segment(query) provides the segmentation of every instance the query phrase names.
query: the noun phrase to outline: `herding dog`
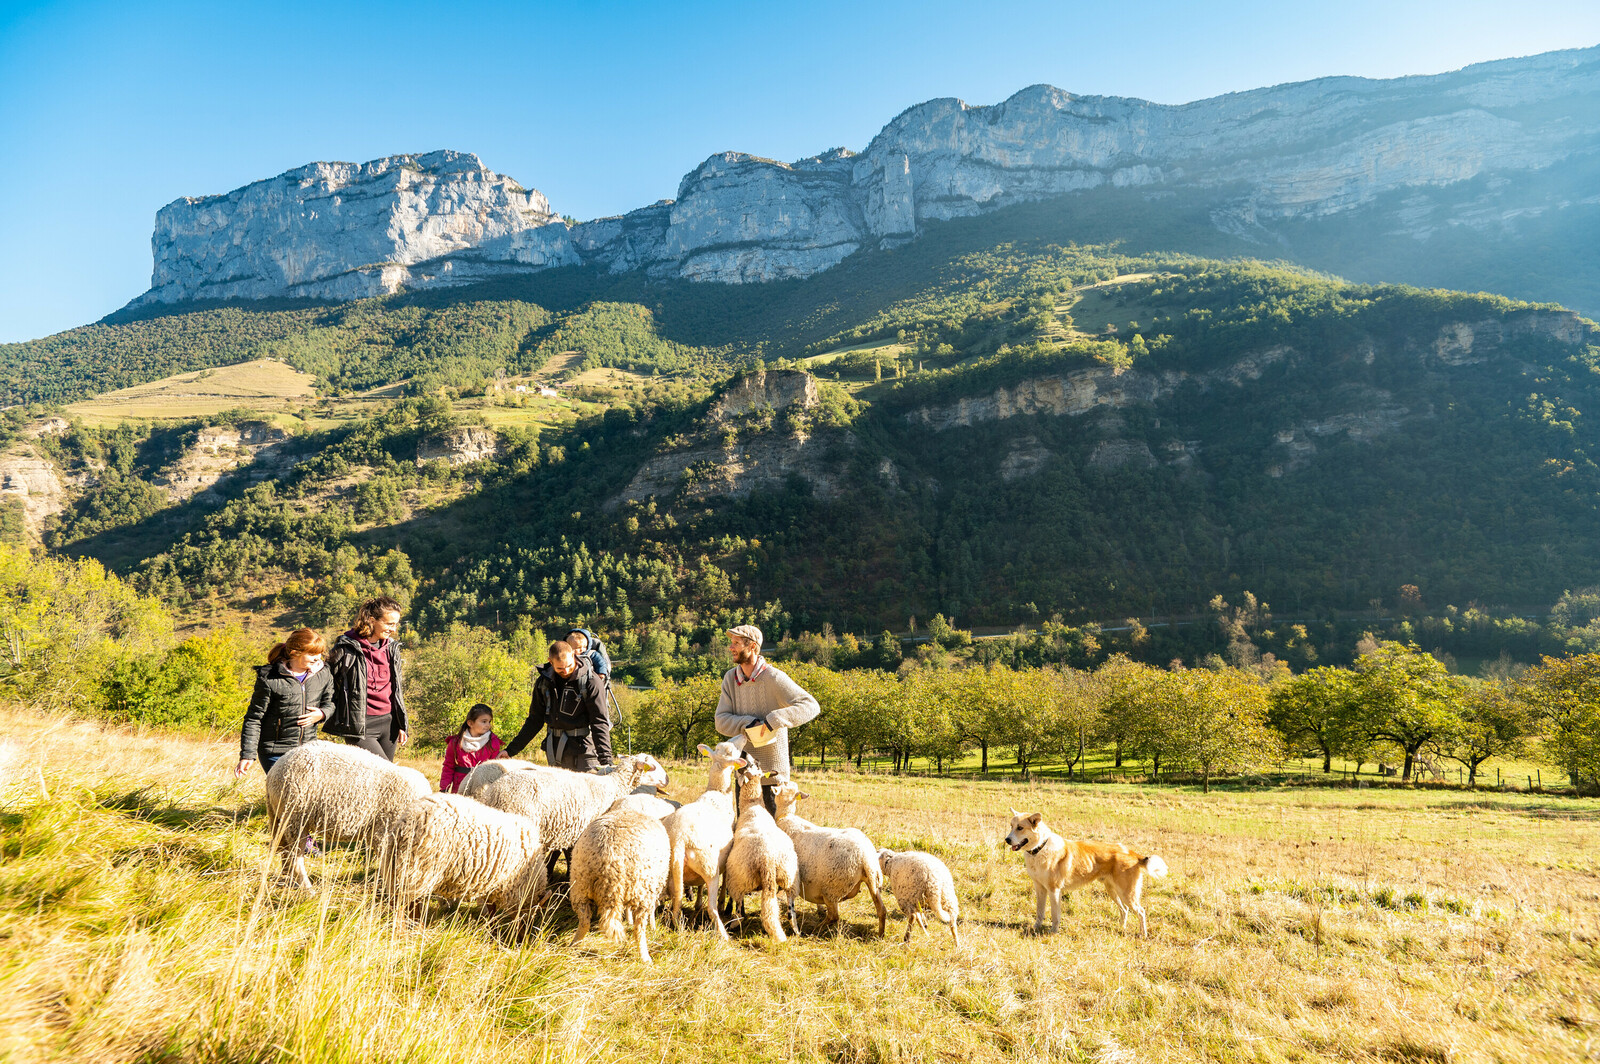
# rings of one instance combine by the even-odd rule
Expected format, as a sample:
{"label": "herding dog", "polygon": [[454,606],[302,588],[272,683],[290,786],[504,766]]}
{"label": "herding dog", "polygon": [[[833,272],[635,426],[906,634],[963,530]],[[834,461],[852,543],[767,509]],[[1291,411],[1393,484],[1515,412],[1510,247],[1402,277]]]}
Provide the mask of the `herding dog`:
{"label": "herding dog", "polygon": [[1130,910],[1139,916],[1141,937],[1148,937],[1146,913],[1139,901],[1144,877],[1163,878],[1168,868],[1160,856],[1140,856],[1121,844],[1103,844],[1065,839],[1044,825],[1041,813],[1022,814],[1013,809],[1006,843],[1013,851],[1026,850],[1025,866],[1034,884],[1036,903],[1036,932],[1043,932],[1046,898],[1051,904],[1052,932],[1059,932],[1062,890],[1073,891],[1103,880],[1107,891],[1122,911],[1124,930]]}

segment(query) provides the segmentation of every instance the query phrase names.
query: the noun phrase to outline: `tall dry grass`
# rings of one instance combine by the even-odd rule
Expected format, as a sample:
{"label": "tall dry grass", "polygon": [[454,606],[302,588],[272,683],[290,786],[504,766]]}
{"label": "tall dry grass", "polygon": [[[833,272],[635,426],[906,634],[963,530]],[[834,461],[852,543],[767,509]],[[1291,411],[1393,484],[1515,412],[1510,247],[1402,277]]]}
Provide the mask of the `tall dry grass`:
{"label": "tall dry grass", "polygon": [[[554,910],[539,933],[519,942],[470,907],[439,911],[425,930],[401,924],[377,901],[360,855],[340,851],[312,864],[319,891],[301,897],[277,882],[266,845],[260,774],[233,783],[231,745],[0,715],[0,1057],[28,1061],[940,1060],[1110,1061],[1277,1060],[1523,1061],[1592,1059],[1600,1045],[1600,876],[1594,802],[1425,792],[1270,791],[1249,794],[808,775],[812,820],[859,826],[881,844],[930,849],[952,866],[964,906],[964,947],[919,931],[910,947],[872,937],[871,902],[847,903],[844,936],[804,937],[779,948],[751,929],[724,946],[705,931],[652,933],[653,969],[616,950],[570,948],[571,913]],[[1032,899],[1018,858],[998,845],[1009,805],[1042,811],[1059,831],[1124,841],[1167,858],[1174,874],[1149,892],[1150,940],[1120,932],[1114,906],[1097,892],[1075,899],[1057,936],[1031,934]],[[699,767],[682,766],[677,789],[694,794]]]}

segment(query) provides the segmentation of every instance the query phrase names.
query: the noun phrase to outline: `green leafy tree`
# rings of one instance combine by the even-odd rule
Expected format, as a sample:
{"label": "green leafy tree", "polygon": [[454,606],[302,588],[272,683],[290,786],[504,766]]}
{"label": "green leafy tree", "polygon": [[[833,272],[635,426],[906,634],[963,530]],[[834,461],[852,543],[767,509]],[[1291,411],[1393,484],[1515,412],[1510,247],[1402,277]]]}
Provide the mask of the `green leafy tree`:
{"label": "green leafy tree", "polygon": [[690,751],[701,742],[714,745],[722,739],[714,730],[714,718],[720,692],[721,674],[702,673],[679,680],[667,679],[640,698],[636,715],[636,740],[640,748],[664,756],[674,756],[686,760],[690,758]]}
{"label": "green leafy tree", "polygon": [[534,661],[513,654],[508,644],[486,629],[457,624],[408,648],[403,675],[413,734],[425,745],[441,745],[454,735],[472,706],[481,702],[495,709],[495,732],[508,740],[525,720],[532,691]]}
{"label": "green leafy tree", "polygon": [[1404,755],[1403,779],[1411,780],[1416,757],[1423,746],[1443,739],[1459,730],[1461,722],[1459,710],[1463,693],[1463,683],[1449,674],[1444,665],[1412,644],[1384,642],[1357,659],[1354,689],[1352,725],[1371,740],[1389,742],[1400,748]]}
{"label": "green leafy tree", "polygon": [[1514,758],[1521,755],[1535,730],[1533,717],[1526,703],[1515,696],[1506,683],[1489,680],[1467,680],[1459,714],[1460,724],[1437,743],[1442,754],[1466,767],[1469,785],[1475,785],[1480,764],[1492,758]]}
{"label": "green leafy tree", "polygon": [[1333,757],[1346,755],[1358,737],[1352,726],[1351,708],[1354,677],[1350,670],[1330,667],[1313,668],[1272,690],[1269,722],[1283,737],[1285,742],[1296,751],[1314,751],[1322,756],[1322,772],[1330,772]]}
{"label": "green leafy tree", "polygon": [[1203,792],[1208,793],[1212,777],[1222,771],[1242,771],[1268,764],[1281,754],[1281,740],[1266,722],[1271,701],[1266,685],[1250,671],[1234,667],[1217,670],[1185,670],[1167,674],[1159,684],[1162,719],[1168,731],[1167,744],[1172,759],[1195,766],[1201,774]]}
{"label": "green leafy tree", "polygon": [[1546,752],[1567,772],[1575,787],[1582,793],[1600,793],[1600,653],[1588,653],[1564,658],[1544,657],[1539,664],[1522,676],[1515,690],[1518,700],[1528,707],[1547,729]]}

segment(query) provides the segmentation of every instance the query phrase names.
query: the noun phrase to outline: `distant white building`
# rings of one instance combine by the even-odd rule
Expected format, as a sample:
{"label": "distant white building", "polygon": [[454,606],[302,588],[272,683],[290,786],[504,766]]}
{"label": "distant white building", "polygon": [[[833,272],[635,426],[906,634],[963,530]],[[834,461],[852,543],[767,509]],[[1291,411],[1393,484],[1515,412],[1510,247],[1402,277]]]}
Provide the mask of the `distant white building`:
{"label": "distant white building", "polygon": [[524,384],[517,384],[514,390],[518,393],[525,393],[529,391],[528,385]]}
{"label": "distant white building", "polygon": [[559,398],[559,392],[553,387],[543,385],[539,387],[538,393],[541,397],[554,398]]}

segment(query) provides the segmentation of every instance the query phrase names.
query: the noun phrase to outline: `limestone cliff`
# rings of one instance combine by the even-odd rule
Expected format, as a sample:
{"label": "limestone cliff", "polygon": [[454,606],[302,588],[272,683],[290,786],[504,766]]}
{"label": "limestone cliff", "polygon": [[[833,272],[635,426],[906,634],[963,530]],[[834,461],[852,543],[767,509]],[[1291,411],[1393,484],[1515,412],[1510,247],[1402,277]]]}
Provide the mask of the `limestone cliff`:
{"label": "limestone cliff", "polygon": [[[1216,228],[1246,239],[1274,245],[1281,224],[1334,219],[1395,192],[1408,198],[1385,224],[1419,241],[1446,230],[1494,231],[1522,215],[1599,203],[1590,192],[1555,181],[1528,192],[1526,176],[1600,158],[1600,47],[1481,64],[1446,74],[1385,80],[1332,78],[1237,93],[1175,106],[1033,86],[992,107],[943,98],[912,107],[891,121],[860,154],[842,148],[789,164],[731,151],[714,155],[684,177],[674,199],[570,228],[555,217],[543,196],[483,167],[476,156],[445,151],[352,164],[319,162],[220,196],[179,200],[160,211],[153,241],[155,268],[147,301],[291,295],[348,298],[587,262],[607,269],[735,284],[804,277],[829,268],[859,249],[903,243],[930,222],[972,215],[1021,202],[1110,187],[1198,191]],[[1487,180],[1488,190],[1452,199],[1439,190]]]}
{"label": "limestone cliff", "polygon": [[154,270],[145,302],[286,296],[351,299],[394,291],[398,287],[457,282],[507,270],[524,270],[579,261],[564,224],[555,219],[544,196],[488,169],[473,154],[439,151],[427,154],[391,156],[363,164],[314,163],[221,195],[179,199],[158,212],[153,240]]}

